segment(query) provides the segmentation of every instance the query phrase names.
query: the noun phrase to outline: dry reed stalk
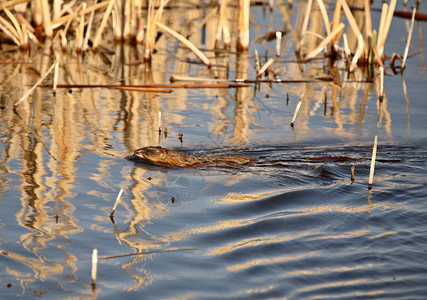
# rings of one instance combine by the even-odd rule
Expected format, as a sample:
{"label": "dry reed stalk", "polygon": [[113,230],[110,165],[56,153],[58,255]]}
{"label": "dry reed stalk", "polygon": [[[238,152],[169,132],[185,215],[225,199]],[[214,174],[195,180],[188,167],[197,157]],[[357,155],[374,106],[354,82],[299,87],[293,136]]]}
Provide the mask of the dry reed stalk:
{"label": "dry reed stalk", "polygon": [[110,0],[106,10],[104,14],[104,16],[99,27],[94,39],[92,47],[92,50],[96,50],[97,47],[101,38],[101,35],[107,23],[109,17],[111,13],[115,0]]}
{"label": "dry reed stalk", "polygon": [[8,22],[7,20],[0,16],[0,28],[17,46],[21,46],[21,41],[16,30],[13,26],[13,25]]}
{"label": "dry reed stalk", "polygon": [[25,24],[27,31],[28,32],[34,33],[35,31],[34,27],[31,24],[22,14],[16,14],[15,16],[22,28]]}
{"label": "dry reed stalk", "polygon": [[385,19],[384,30],[381,39],[377,45],[378,48],[381,55],[383,54],[383,51],[388,34],[392,20],[396,5],[397,0],[391,0],[390,3],[387,13],[386,20]]}
{"label": "dry reed stalk", "polygon": [[279,57],[280,57],[281,49],[281,45],[282,33],[281,31],[277,31],[276,34],[276,56]]}
{"label": "dry reed stalk", "polygon": [[331,32],[330,27],[330,22],[328,16],[327,11],[323,2],[323,0],[317,0],[318,5],[320,9],[324,23],[326,31],[326,33],[328,36]]}
{"label": "dry reed stalk", "polygon": [[377,136],[375,136],[373,149],[372,154],[370,170],[368,185],[368,186],[369,191],[372,187],[374,174],[375,164],[377,148]]}
{"label": "dry reed stalk", "polygon": [[227,1],[229,0],[221,0],[219,9],[219,13],[218,24],[217,33],[215,41],[215,49],[216,49],[220,48],[221,38],[222,37],[223,37],[224,43],[224,48],[228,49],[230,47],[231,41],[229,26],[229,24],[227,16]]}
{"label": "dry reed stalk", "polygon": [[76,49],[77,53],[81,53],[82,48],[83,44],[84,32],[84,14],[83,12],[86,7],[87,4],[85,3],[86,2],[82,3],[82,8],[80,12],[80,19],[79,26],[80,27],[76,28]]}
{"label": "dry reed stalk", "polygon": [[[92,10],[90,14],[90,18],[88,23],[85,36],[83,41],[82,50],[85,51],[89,48],[89,46],[88,44],[92,28],[94,18],[95,10]],[[96,5],[97,1],[98,0],[93,0],[93,5]],[[82,13],[86,10],[84,8]]]}
{"label": "dry reed stalk", "polygon": [[53,90],[53,93],[56,94],[56,92],[59,76],[59,63],[60,57],[59,55],[55,64],[54,71]]}
{"label": "dry reed stalk", "polygon": [[121,200],[121,197],[123,193],[123,189],[121,188],[116,198],[116,200],[114,205],[110,214],[110,218],[112,218],[117,207],[117,206]]}
{"label": "dry reed stalk", "polygon": [[297,117],[299,111],[301,107],[304,96],[304,93],[302,93],[300,97],[300,99],[297,105],[291,122],[290,125],[292,128],[294,125],[294,123]]}
{"label": "dry reed stalk", "polygon": [[210,61],[196,46],[183,36],[177,32],[159,22],[155,22],[156,27],[157,26],[162,30],[166,32],[174,37],[186,46],[191,50],[210,68],[212,65]]}
{"label": "dry reed stalk", "polygon": [[127,0],[129,1],[125,1],[124,6],[124,20],[123,35],[123,39],[126,40],[130,40],[132,36],[131,27],[131,11],[133,3],[133,1],[131,0]]}
{"label": "dry reed stalk", "polygon": [[45,36],[49,38],[53,35],[53,30],[51,24],[51,20],[50,9],[49,5],[48,0],[41,0],[42,16],[42,22]]}
{"label": "dry reed stalk", "polygon": [[[76,18],[78,14],[78,11],[75,11],[72,13],[64,16],[57,19],[52,22],[52,29],[55,29],[61,26],[65,23]],[[95,10],[98,10],[102,8],[106,7],[110,4],[111,0],[106,0],[106,1],[99,3],[84,10],[84,14],[86,14],[90,13]]]}
{"label": "dry reed stalk", "polygon": [[351,55],[351,52],[349,48],[347,36],[346,34],[343,34],[343,41],[345,57],[346,59],[350,59]]}
{"label": "dry reed stalk", "polygon": [[[360,30],[348,5],[346,1],[347,0],[343,0],[342,3],[342,7],[345,14],[352,30],[356,37],[359,37],[361,34]],[[363,47],[364,55],[367,55],[369,50],[367,46],[365,41],[362,38],[363,42]]]}
{"label": "dry reed stalk", "polygon": [[13,13],[10,12],[10,10],[4,7],[3,10],[7,16],[14,26],[14,29],[15,27],[17,38],[18,36],[20,40],[22,36],[22,31],[21,26],[18,21],[13,14]]}
{"label": "dry reed stalk", "polygon": [[115,41],[119,41],[122,40],[123,35],[122,34],[121,22],[120,13],[120,8],[116,0],[115,5],[115,6],[112,11],[112,23]]}
{"label": "dry reed stalk", "polygon": [[159,8],[155,12],[153,1],[149,0],[147,17],[146,40],[144,59],[146,61],[151,61],[151,58],[154,45],[156,36],[156,23],[160,21],[164,8],[169,1],[170,0],[161,0]]}
{"label": "dry reed stalk", "polygon": [[54,68],[57,62],[59,61],[59,57],[57,57],[55,63],[51,65],[44,75],[37,81],[35,85],[28,90],[15,104],[15,108],[17,106],[25,100],[40,84]]}
{"label": "dry reed stalk", "polygon": [[359,34],[358,39],[358,46],[355,54],[350,65],[349,70],[351,72],[353,72],[356,67],[360,57],[362,56],[363,52],[363,39],[362,34]]}
{"label": "dry reed stalk", "polygon": [[249,46],[249,29],[250,7],[250,0],[238,0],[238,28],[237,39],[236,50],[239,52],[244,52],[248,50]]}
{"label": "dry reed stalk", "polygon": [[144,30],[146,26],[145,19],[139,18],[139,24],[136,35],[136,42],[138,43],[142,43],[144,39],[145,32]]}
{"label": "dry reed stalk", "polygon": [[314,0],[309,0],[307,4],[303,22],[301,29],[300,36],[300,41],[295,52],[300,53],[304,38],[305,37],[308,25],[310,12],[311,12],[312,2]]}
{"label": "dry reed stalk", "polygon": [[41,4],[41,0],[32,0],[31,7],[33,19],[33,23],[34,23],[36,27],[38,27],[42,26],[43,19],[42,12]]}
{"label": "dry reed stalk", "polygon": [[[334,12],[334,14],[332,22],[332,26],[331,30],[333,31],[339,26],[340,22],[341,8],[341,4],[342,0],[337,0]],[[330,43],[330,49],[332,49],[333,48],[336,41],[336,39],[333,39]]]}
{"label": "dry reed stalk", "polygon": [[371,13],[370,0],[365,0],[364,6],[365,18],[365,26],[366,36],[367,38],[372,37],[372,28],[371,17]]}
{"label": "dry reed stalk", "polygon": [[52,10],[53,16],[52,14],[53,20],[54,20],[60,17],[61,12],[62,0],[53,0]]}
{"label": "dry reed stalk", "polygon": [[259,71],[258,70],[257,77],[260,77],[267,69],[274,61],[274,59],[270,58],[272,59],[269,59]]}
{"label": "dry reed stalk", "polygon": [[184,76],[174,75],[170,77],[170,82],[181,81],[185,81],[202,82],[211,81],[222,82],[226,82],[231,80],[225,79],[206,78],[198,77],[194,77]]}
{"label": "dry reed stalk", "polygon": [[333,31],[311,52],[308,55],[302,59],[303,62],[307,62],[307,61],[312,59],[313,58],[325,48],[325,46],[333,40],[335,36],[339,35],[344,30],[345,26],[343,23],[340,23],[338,27]]}
{"label": "dry reed stalk", "polygon": [[380,21],[378,31],[377,41],[376,43],[378,48],[380,44],[379,43],[382,39],[382,35],[383,35],[386,18],[388,9],[388,7],[387,3],[383,2],[382,7]]}
{"label": "dry reed stalk", "polygon": [[92,264],[91,275],[92,283],[91,281],[92,287],[94,287],[96,286],[97,271],[98,255],[98,251],[95,247],[93,250],[92,257]]}
{"label": "dry reed stalk", "polygon": [[406,65],[407,55],[408,57],[409,48],[411,43],[412,35],[414,24],[416,11],[416,7],[414,6],[413,8],[410,29],[409,29],[407,41],[403,57],[402,64],[402,70],[404,70]]}

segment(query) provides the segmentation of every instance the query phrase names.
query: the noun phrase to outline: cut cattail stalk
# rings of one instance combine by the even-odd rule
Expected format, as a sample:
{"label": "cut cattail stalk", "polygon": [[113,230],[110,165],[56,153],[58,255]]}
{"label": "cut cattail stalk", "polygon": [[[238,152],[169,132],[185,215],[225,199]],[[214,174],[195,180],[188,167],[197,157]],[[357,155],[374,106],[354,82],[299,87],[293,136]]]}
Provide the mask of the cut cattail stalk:
{"label": "cut cattail stalk", "polygon": [[343,34],[343,37],[344,51],[346,59],[349,59],[351,56],[351,52],[349,48],[347,36],[346,34]]}
{"label": "cut cattail stalk", "polygon": [[354,182],[355,180],[355,166],[353,162],[351,165],[351,182]]}
{"label": "cut cattail stalk", "polygon": [[271,59],[268,60],[267,63],[265,63],[263,67],[258,71],[257,76],[258,77],[260,77],[267,69],[274,61],[275,60],[271,58]]}
{"label": "cut cattail stalk", "polygon": [[210,68],[212,65],[209,59],[193,44],[187,39],[183,36],[170,28],[158,22],[154,23],[162,30],[166,32],[174,37],[186,46],[191,50]]}
{"label": "cut cattail stalk", "polygon": [[98,257],[98,251],[95,247],[93,250],[92,259],[91,280],[92,278],[92,287],[96,286],[97,269]]}
{"label": "cut cattail stalk", "polygon": [[[341,8],[341,4],[342,0],[337,0],[334,12],[334,14],[332,22],[332,31],[333,31],[337,28],[340,23]],[[336,39],[333,39],[330,43],[330,48],[334,47],[335,41],[336,43]]]}
{"label": "cut cattail stalk", "polygon": [[377,148],[377,136],[375,136],[374,144],[373,149],[371,161],[370,172],[368,184],[368,188],[369,190],[372,188],[373,180],[375,165],[376,156]]}
{"label": "cut cattail stalk", "polygon": [[110,214],[110,218],[112,218],[119,202],[121,201],[121,197],[123,193],[123,189],[120,189],[120,190],[117,197],[116,196],[116,200],[112,210]]}
{"label": "cut cattail stalk", "polygon": [[281,31],[277,31],[276,34],[276,56],[279,57],[280,55],[281,50],[281,46],[282,32]]}
{"label": "cut cattail stalk", "polygon": [[381,102],[383,100],[384,94],[384,69],[381,65],[379,68],[380,73],[380,77],[379,92],[379,101]]}
{"label": "cut cattail stalk", "polygon": [[250,0],[238,0],[238,33],[236,49],[237,51],[242,52],[247,51],[249,46],[249,28],[250,6]]}
{"label": "cut cattail stalk", "polygon": [[302,59],[303,62],[305,62],[312,59],[313,58],[324,49],[327,44],[334,39],[334,37],[338,35],[344,30],[345,26],[343,23],[340,23],[338,27],[330,34],[313,50],[307,56]]}
{"label": "cut cattail stalk", "polygon": [[56,64],[59,60],[59,57],[58,57],[55,62],[46,72],[36,83],[33,87],[28,90],[15,104],[15,108],[17,106],[25,100],[35,89],[47,76],[54,68]]}
{"label": "cut cattail stalk", "polygon": [[293,127],[299,111],[301,107],[304,96],[304,92],[300,97],[300,99],[297,105],[291,122],[290,126]]}
{"label": "cut cattail stalk", "polygon": [[403,57],[402,64],[402,70],[404,70],[406,65],[406,61],[408,54],[409,48],[411,43],[412,35],[414,24],[415,17],[416,11],[416,7],[414,6],[413,8],[410,29],[409,29],[407,41]]}
{"label": "cut cattail stalk", "polygon": [[162,114],[160,110],[158,113],[158,114],[159,130],[158,128],[159,134],[160,134],[162,130]]}
{"label": "cut cattail stalk", "polygon": [[364,8],[365,16],[365,28],[367,38],[372,37],[372,28],[371,17],[370,0],[365,0]]}
{"label": "cut cattail stalk", "polygon": [[44,32],[46,37],[51,37],[53,34],[53,30],[51,26],[51,20],[50,9],[49,5],[48,0],[41,0],[42,12]]}
{"label": "cut cattail stalk", "polygon": [[104,14],[104,16],[99,27],[94,39],[93,45],[92,46],[92,50],[96,50],[97,47],[101,38],[101,35],[107,23],[108,19],[110,15],[115,2],[115,0],[110,0],[107,8]]}

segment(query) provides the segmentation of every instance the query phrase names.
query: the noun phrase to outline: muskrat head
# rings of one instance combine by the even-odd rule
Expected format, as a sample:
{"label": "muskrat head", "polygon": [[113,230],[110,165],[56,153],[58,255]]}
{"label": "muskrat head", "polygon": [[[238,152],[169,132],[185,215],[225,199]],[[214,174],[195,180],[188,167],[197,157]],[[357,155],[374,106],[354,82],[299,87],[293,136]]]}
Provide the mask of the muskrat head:
{"label": "muskrat head", "polygon": [[142,159],[146,161],[159,164],[164,163],[167,161],[167,157],[168,157],[167,153],[167,149],[165,149],[161,147],[143,147],[145,148],[141,148],[134,151],[134,157]]}

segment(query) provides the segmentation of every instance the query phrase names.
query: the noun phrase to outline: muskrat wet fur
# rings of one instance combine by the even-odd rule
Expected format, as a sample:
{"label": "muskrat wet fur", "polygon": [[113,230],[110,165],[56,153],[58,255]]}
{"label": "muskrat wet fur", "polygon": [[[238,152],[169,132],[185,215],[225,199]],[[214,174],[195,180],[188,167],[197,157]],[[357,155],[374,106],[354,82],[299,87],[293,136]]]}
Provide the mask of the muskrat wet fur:
{"label": "muskrat wet fur", "polygon": [[180,152],[156,146],[157,147],[152,146],[138,149],[134,151],[134,154],[129,157],[131,159],[142,160],[149,163],[170,167],[180,168],[195,167],[238,167],[241,165],[252,163],[255,159],[251,157],[240,155],[226,155],[212,156],[208,155],[204,156],[200,155],[189,155],[181,153]]}

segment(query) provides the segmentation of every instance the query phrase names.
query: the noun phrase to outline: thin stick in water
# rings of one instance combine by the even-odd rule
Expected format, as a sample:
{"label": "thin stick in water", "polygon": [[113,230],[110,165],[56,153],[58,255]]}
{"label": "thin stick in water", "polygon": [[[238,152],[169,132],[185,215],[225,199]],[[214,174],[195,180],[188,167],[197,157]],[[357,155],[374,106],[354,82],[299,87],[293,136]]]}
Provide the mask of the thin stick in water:
{"label": "thin stick in water", "polygon": [[384,69],[381,65],[379,68],[380,72],[380,80],[379,93],[378,97],[379,95],[379,101],[381,102],[383,100],[384,94]]}
{"label": "thin stick in water", "polygon": [[98,253],[97,248],[95,248],[93,249],[92,260],[92,267],[91,272],[92,286],[94,287],[96,285],[97,269],[98,257]]}
{"label": "thin stick in water", "polygon": [[121,199],[121,197],[123,193],[123,189],[120,189],[120,190],[117,197],[116,196],[116,200],[112,210],[110,214],[110,217],[113,217],[115,211],[117,206]]}
{"label": "thin stick in water", "polygon": [[373,149],[371,161],[370,172],[368,184],[368,188],[369,190],[372,188],[373,180],[375,165],[376,156],[377,148],[377,136],[375,136],[374,144]]}
{"label": "thin stick in water", "polygon": [[354,183],[355,179],[355,166],[353,162],[351,165],[351,182]]}
{"label": "thin stick in water", "polygon": [[17,106],[25,100],[35,89],[47,76],[54,68],[56,64],[59,60],[59,56],[54,63],[50,67],[42,77],[37,81],[35,85],[28,90],[15,104],[15,108]]}
{"label": "thin stick in water", "polygon": [[257,77],[260,77],[267,69],[274,61],[274,59],[270,58],[272,59],[269,59],[259,71],[258,70]]}
{"label": "thin stick in water", "polygon": [[301,94],[300,99],[297,105],[291,122],[290,126],[293,127],[299,111],[301,107],[303,98],[304,98],[304,94],[305,93]]}

